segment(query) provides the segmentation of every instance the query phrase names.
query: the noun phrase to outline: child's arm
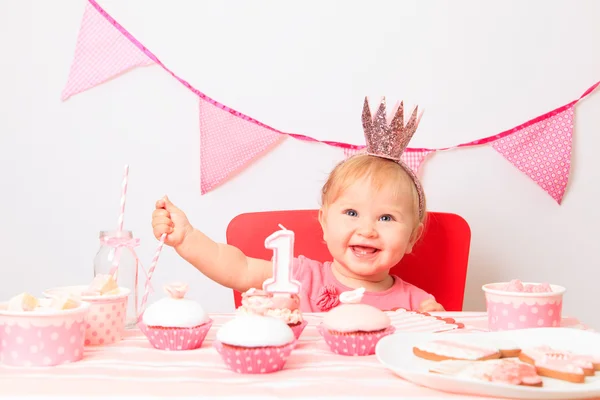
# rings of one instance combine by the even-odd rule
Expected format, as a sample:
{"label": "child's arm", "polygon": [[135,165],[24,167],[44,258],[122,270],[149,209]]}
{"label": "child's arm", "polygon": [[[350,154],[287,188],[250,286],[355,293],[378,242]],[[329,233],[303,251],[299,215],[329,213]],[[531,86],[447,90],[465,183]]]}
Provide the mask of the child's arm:
{"label": "child's arm", "polygon": [[175,248],[178,254],[210,279],[226,287],[242,292],[254,287],[260,289],[264,281],[272,275],[272,263],[265,260],[247,257],[236,247],[226,244],[215,242],[198,230],[196,229],[189,233],[181,244]]}
{"label": "child's arm", "polygon": [[423,312],[444,312],[445,310],[443,306],[435,301],[434,299],[427,299],[422,302],[419,306],[419,307],[418,311]]}
{"label": "child's arm", "polygon": [[156,202],[156,208],[153,213],[152,224],[155,237],[159,238],[163,233],[167,234],[165,244],[173,247],[179,255],[210,279],[226,287],[243,292],[253,287],[260,288],[264,280],[272,276],[272,263],[269,261],[247,257],[236,247],[225,244],[217,243],[192,226],[189,222],[184,212],[171,203],[169,199],[166,197]]}

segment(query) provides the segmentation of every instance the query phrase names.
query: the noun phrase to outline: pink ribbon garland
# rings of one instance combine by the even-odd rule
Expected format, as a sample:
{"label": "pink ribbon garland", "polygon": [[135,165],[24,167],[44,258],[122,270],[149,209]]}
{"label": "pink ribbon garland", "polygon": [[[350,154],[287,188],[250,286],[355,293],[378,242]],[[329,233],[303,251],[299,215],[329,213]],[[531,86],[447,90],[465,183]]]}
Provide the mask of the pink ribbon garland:
{"label": "pink ribbon garland", "polygon": [[[359,150],[365,147],[364,145],[355,145],[333,141],[322,141],[305,135],[283,132],[269,126],[227,106],[216,101],[192,86],[192,85],[177,75],[167,67],[149,50],[113,18],[94,0],[88,0],[91,5],[108,21],[128,39],[141,51],[157,64],[181,83],[202,99],[230,113],[235,116],[280,134],[287,135],[299,140],[321,143],[344,149],[348,149]],[[585,91],[580,98],[540,116],[526,122],[518,126],[495,135],[450,147],[440,148],[407,148],[405,152],[443,151],[461,147],[466,147],[482,145],[495,141],[538,122],[542,121],[559,113],[572,106],[593,92],[600,85],[599,81]]]}

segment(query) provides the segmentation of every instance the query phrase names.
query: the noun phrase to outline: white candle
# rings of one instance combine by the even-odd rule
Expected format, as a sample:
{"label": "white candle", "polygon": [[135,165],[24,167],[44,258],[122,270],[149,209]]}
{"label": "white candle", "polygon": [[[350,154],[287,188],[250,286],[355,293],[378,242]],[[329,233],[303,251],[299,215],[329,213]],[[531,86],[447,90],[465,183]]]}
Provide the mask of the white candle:
{"label": "white candle", "polygon": [[279,226],[283,229],[275,232],[265,239],[265,247],[273,250],[273,277],[266,280],[263,284],[263,290],[272,293],[284,293],[299,294],[301,284],[298,281],[291,279],[291,270],[293,259],[294,237],[294,232],[286,229],[280,225]]}

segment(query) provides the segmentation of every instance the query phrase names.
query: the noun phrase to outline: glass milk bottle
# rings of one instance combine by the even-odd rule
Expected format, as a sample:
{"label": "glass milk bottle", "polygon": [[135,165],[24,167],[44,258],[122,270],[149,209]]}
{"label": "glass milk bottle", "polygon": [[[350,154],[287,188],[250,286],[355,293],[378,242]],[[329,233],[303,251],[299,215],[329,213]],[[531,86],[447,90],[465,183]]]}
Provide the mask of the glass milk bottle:
{"label": "glass milk bottle", "polygon": [[101,231],[99,235],[100,243],[100,247],[94,259],[94,276],[101,274],[109,274],[113,266],[115,255],[119,252],[119,257],[117,277],[117,282],[120,287],[124,287],[130,289],[130,294],[127,300],[127,311],[125,323],[125,328],[131,328],[136,327],[138,306],[138,280],[139,276],[137,256],[135,254],[135,247],[137,244],[131,231]]}

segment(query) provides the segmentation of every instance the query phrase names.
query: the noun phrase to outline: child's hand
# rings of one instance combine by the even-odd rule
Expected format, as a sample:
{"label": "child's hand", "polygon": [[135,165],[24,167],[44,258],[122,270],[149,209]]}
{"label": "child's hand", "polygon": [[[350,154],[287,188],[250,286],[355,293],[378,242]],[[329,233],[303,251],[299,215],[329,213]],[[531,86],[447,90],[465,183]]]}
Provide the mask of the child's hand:
{"label": "child's hand", "polygon": [[427,299],[420,304],[419,309],[420,312],[441,312],[445,311],[444,307],[443,306],[432,299]]}
{"label": "child's hand", "polygon": [[188,220],[184,212],[171,203],[169,199],[166,196],[156,202],[156,208],[152,215],[152,224],[154,236],[158,239],[166,232],[165,244],[176,248],[181,245],[188,234],[194,229]]}

